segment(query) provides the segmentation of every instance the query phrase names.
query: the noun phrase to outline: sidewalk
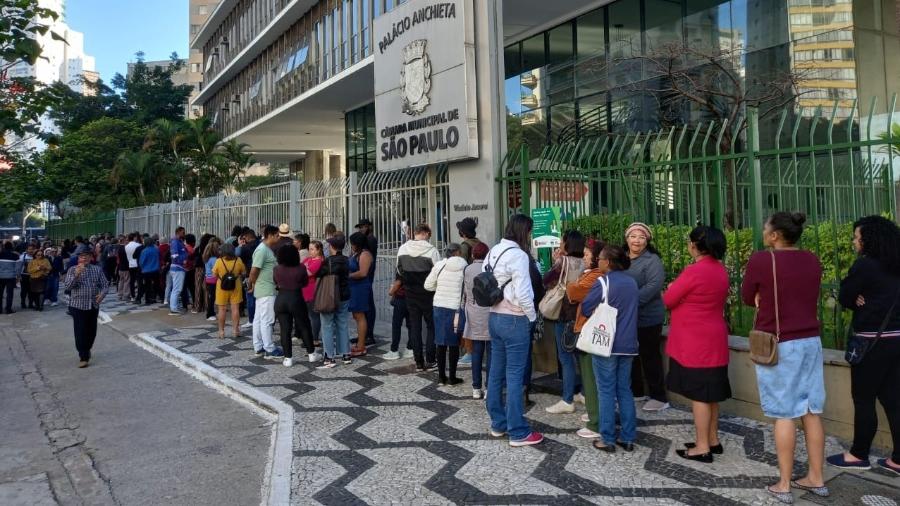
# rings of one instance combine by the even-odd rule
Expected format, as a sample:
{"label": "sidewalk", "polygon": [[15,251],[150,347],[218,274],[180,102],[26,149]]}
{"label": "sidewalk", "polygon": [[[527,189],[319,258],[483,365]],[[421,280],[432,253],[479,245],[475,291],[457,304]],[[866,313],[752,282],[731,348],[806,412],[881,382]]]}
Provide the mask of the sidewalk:
{"label": "sidewalk", "polygon": [[[367,356],[329,370],[318,370],[306,361],[302,347],[295,344],[295,366],[286,369],[281,363],[253,357],[248,329],[240,340],[217,339],[214,323],[205,321],[200,315],[167,316],[164,309],[134,313],[129,304],[111,303],[106,307],[114,316],[113,326],[149,329],[161,341],[289,404],[295,412],[292,502],[296,504],[557,504],[694,504],[698,505],[777,504],[762,488],[776,480],[777,472],[771,426],[750,420],[726,416],[720,423],[725,453],[709,465],[681,460],[673,451],[694,437],[690,412],[676,408],[652,415],[639,411],[637,449],[632,453],[603,454],[592,448],[589,440],[575,436],[583,408],[573,415],[549,415],[543,409],[559,399],[550,392],[559,385],[555,378],[539,378],[535,406],[526,413],[535,429],[544,433],[546,440],[539,446],[515,449],[488,435],[488,418],[482,401],[472,400],[468,370],[462,371],[467,383],[456,387],[436,387],[435,373],[415,374],[411,360],[384,361],[385,340]],[[895,504],[900,501],[900,479],[878,470],[854,474],[827,467],[832,496],[827,500],[794,492],[799,504]],[[826,450],[828,454],[842,450],[837,441],[829,437]],[[798,460],[804,460],[803,439],[798,439]],[[802,474],[805,467],[798,462],[794,473]]]}

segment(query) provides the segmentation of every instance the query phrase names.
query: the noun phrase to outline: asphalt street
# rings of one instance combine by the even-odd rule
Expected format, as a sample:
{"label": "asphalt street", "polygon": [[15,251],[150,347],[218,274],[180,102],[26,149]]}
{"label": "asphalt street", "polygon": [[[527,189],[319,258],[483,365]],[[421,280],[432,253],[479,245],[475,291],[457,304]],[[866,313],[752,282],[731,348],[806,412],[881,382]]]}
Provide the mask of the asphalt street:
{"label": "asphalt street", "polygon": [[62,306],[41,312],[26,311],[0,316],[0,425],[3,434],[0,449],[0,505],[29,504],[187,504],[244,505],[259,504],[262,477],[270,442],[270,422],[129,342],[121,332],[101,324],[90,367],[78,370],[71,321]]}

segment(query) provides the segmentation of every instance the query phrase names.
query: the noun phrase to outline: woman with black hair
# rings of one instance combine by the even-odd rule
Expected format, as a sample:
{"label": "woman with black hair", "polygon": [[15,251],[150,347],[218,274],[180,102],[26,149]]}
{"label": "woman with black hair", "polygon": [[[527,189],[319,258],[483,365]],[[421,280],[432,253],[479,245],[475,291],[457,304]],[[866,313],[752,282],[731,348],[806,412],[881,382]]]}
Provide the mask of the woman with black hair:
{"label": "woman with black hair", "polygon": [[[526,365],[531,359],[528,352],[531,338],[531,325],[537,318],[534,300],[534,293],[530,279],[530,238],[534,221],[526,215],[518,214],[510,217],[502,240],[490,250],[484,264],[484,270],[492,272],[502,292],[503,298],[491,308],[489,319],[489,330],[492,342],[492,350],[486,404],[491,421],[490,434],[494,437],[508,436],[510,446],[517,447],[540,444],[544,437],[538,432],[533,431],[525,418],[523,387]],[[505,384],[507,395],[502,392]]]}
{"label": "woman with black hair", "polygon": [[[591,355],[591,360],[598,394],[599,412],[599,437],[592,442],[595,449],[614,454],[617,445],[627,452],[633,451],[636,437],[636,411],[631,385],[631,369],[634,357],[638,354],[637,324],[639,301],[639,291],[636,281],[625,273],[630,266],[630,259],[624,248],[607,244],[599,253],[597,263],[603,281],[595,283],[581,305],[583,315],[589,318],[603,300],[617,310],[615,331],[610,356]],[[621,429],[616,435],[616,415],[617,407]]]}
{"label": "woman with black hair", "polygon": [[[761,406],[765,415],[774,419],[774,435],[780,475],[779,482],[767,488],[767,492],[781,502],[793,503],[792,486],[823,497],[829,494],[823,478],[825,436],[821,418],[825,401],[823,358],[817,307],[823,268],[814,253],[797,248],[806,218],[802,213],[777,212],[767,219],[763,228],[763,242],[771,250],[755,252],[748,260],[740,293],[745,304],[758,307],[754,329],[777,335],[778,364],[755,366]],[[801,478],[793,479],[797,417],[801,419],[805,436],[808,459],[808,474]],[[711,450],[717,454],[723,450],[720,446]]]}
{"label": "woman with black hair", "polygon": [[[665,279],[665,270],[658,252],[652,244],[652,232],[646,224],[639,222],[634,222],[625,231],[625,246],[631,261],[631,267],[625,272],[637,282],[639,290],[638,329],[639,357],[634,361],[632,369],[632,389],[637,400],[646,400],[643,411],[660,411],[669,407],[664,379],[661,343],[662,328],[665,318],[665,308],[662,301],[661,294]],[[644,384],[645,377],[648,385],[645,391]]]}
{"label": "woman with black hair", "polygon": [[686,444],[686,448],[675,451],[682,458],[708,463],[713,462],[712,451],[721,449],[718,437],[718,404],[732,396],[728,376],[728,331],[724,316],[724,310],[730,287],[727,271],[721,261],[725,255],[727,244],[724,234],[717,228],[699,225],[689,234],[688,251],[693,260],[671,284],[663,295],[663,302],[671,312],[670,327],[666,351],[671,360],[667,380],[669,390],[691,400],[696,435],[695,442]]}
{"label": "woman with black hair", "polygon": [[351,349],[351,356],[362,356],[366,354],[365,337],[368,331],[368,323],[366,315],[370,308],[369,294],[372,289],[372,279],[369,274],[374,267],[374,258],[368,247],[368,238],[363,232],[356,232],[350,235],[349,240],[351,247],[351,255],[348,260],[350,272],[349,277],[350,299],[349,310],[356,324],[358,337],[355,349]]}
{"label": "woman with black hair", "polygon": [[854,439],[850,451],[828,457],[826,462],[837,467],[859,469],[870,469],[869,453],[877,428],[876,399],[882,404],[888,421],[893,441],[893,451],[889,459],[878,459],[878,466],[900,476],[900,229],[895,223],[881,216],[867,216],[854,223],[853,245],[858,257],[841,283],[839,295],[839,304],[853,312],[851,327],[855,335],[875,342],[859,362],[851,365],[851,389],[854,405]]}
{"label": "woman with black hair", "polygon": [[208,297],[206,289],[206,276],[205,265],[206,261],[203,256],[209,242],[215,235],[207,233],[202,235],[199,243],[195,249],[192,256],[194,265],[194,301],[191,312],[196,314],[201,311],[205,311],[207,307]]}
{"label": "woman with black hair", "polygon": [[[557,356],[563,384],[562,397],[558,402],[544,409],[549,413],[554,414],[574,413],[575,409],[575,402],[576,398],[584,403],[584,397],[580,394],[576,397],[576,392],[579,388],[579,380],[575,353],[567,351],[562,344],[566,325],[575,320],[577,305],[567,303],[564,296],[559,311],[559,316],[554,325],[556,340]],[[564,290],[567,284],[575,282],[584,270],[583,258],[585,246],[585,236],[576,230],[569,230],[564,233],[559,247],[554,253],[555,261],[553,266],[543,278],[543,285],[547,294],[553,294],[551,290],[558,286]]]}
{"label": "woman with black hair", "polygon": [[306,301],[303,296],[302,291],[309,282],[308,272],[306,266],[301,264],[299,252],[295,247],[282,247],[276,252],[277,264],[274,270],[274,279],[277,291],[274,307],[275,315],[280,327],[281,343],[284,354],[283,365],[288,367],[293,365],[292,352],[292,337],[298,333],[308,354],[308,359],[310,363],[318,362],[322,357],[315,353],[315,349]]}

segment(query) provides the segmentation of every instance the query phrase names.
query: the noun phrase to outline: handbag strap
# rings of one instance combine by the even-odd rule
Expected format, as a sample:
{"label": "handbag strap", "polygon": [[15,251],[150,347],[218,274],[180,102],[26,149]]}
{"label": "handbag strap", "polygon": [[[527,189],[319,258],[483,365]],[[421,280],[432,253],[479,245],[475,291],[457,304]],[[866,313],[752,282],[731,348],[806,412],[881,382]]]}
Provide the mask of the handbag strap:
{"label": "handbag strap", "polygon": [[900,289],[899,289],[893,300],[892,304],[886,314],[875,337],[876,342],[880,338],[887,326],[893,314],[897,304],[898,297],[900,297]]}

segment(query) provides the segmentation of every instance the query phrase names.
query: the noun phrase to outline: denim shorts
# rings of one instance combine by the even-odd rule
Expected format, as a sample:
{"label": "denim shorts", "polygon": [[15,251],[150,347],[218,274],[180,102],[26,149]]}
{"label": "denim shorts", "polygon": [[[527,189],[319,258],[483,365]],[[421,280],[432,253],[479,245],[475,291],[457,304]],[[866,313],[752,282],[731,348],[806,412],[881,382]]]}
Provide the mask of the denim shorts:
{"label": "denim shorts", "polygon": [[762,410],[767,417],[779,419],[789,419],[798,418],[810,413],[819,414],[823,412],[825,400],[823,354],[820,336],[778,343],[778,363],[774,366],[755,365]]}

